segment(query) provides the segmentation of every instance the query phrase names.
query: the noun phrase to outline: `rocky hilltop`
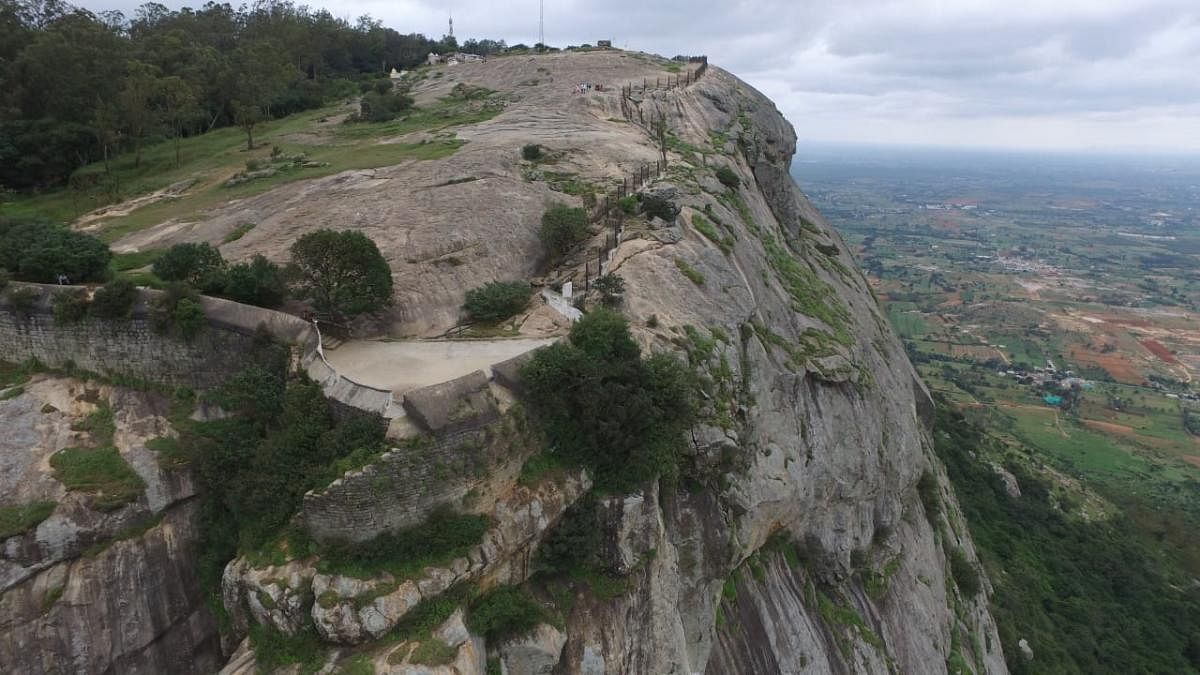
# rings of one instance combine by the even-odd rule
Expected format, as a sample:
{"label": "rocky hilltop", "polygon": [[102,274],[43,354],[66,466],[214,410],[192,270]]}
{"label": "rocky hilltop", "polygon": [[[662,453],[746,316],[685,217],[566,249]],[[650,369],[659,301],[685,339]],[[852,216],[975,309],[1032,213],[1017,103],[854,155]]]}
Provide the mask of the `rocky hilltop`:
{"label": "rocky hilltop", "polygon": [[[576,469],[531,477],[522,467],[543,449],[525,419],[519,383],[499,364],[492,382],[459,383],[429,395],[447,397],[452,414],[376,460],[307,495],[300,525],[337,514],[339,528],[418,523],[445,507],[487,517],[480,542],[452,561],[414,571],[355,574],[325,566],[320,555],[238,557],[225,568],[222,593],[228,620],[225,673],[255,672],[255,644],[246,634],[315,635],[329,664],[369,666],[377,673],[651,673],[1006,672],[981,570],[982,592],[960,588],[961,567],[978,568],[969,535],[930,443],[931,401],[845,245],[789,177],[795,131],[768,99],[721,68],[614,50],[500,58],[418,71],[410,85],[419,106],[471,90],[502,111],[484,122],[399,135],[382,142],[411,143],[450,136],[462,145],[450,156],[284,184],[260,195],[216,207],[194,222],[165,222],[117,242],[125,250],[193,240],[219,244],[244,221],[258,224],[243,237],[220,246],[230,260],[262,253],[281,259],[296,236],[321,226],[362,230],[377,241],[394,274],[396,308],[385,331],[394,336],[439,336],[457,324],[464,291],[491,280],[532,279],[549,287],[595,275],[598,260],[626,281],[623,311],[644,353],[671,352],[689,360],[706,385],[702,421],[692,429],[683,480],[648,483],[630,494],[595,494],[593,527],[600,533],[605,579],[547,582],[536,573],[539,549],[590,492],[591,477]],[[555,617],[518,636],[489,641],[464,622],[465,587],[484,590],[524,582]],[[542,213],[553,202],[585,207],[595,216],[594,239],[573,257],[550,264],[536,235]],[[665,214],[633,208],[612,228],[604,198],[623,188],[672,206]],[[569,324],[560,311],[539,304],[515,324],[522,335],[562,335]],[[12,644],[51,639],[45,634],[14,638],[15,627],[0,626]],[[196,654],[212,647],[211,631],[197,631]],[[524,159],[522,146],[539,144],[542,158]],[[112,568],[99,586],[131,570]],[[153,547],[152,530],[139,540],[146,551]]]}

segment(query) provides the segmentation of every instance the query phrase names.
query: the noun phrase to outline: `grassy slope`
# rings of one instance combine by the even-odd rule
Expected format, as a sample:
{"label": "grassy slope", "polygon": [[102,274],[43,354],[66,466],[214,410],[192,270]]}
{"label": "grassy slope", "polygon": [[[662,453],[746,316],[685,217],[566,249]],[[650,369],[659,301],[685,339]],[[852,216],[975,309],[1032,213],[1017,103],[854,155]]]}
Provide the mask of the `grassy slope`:
{"label": "grassy slope", "polygon": [[[166,141],[145,147],[139,166],[131,152],[116,158],[110,165],[125,200],[144,195],[193,178],[197,182],[178,198],[156,202],[102,221],[100,236],[108,242],[168,219],[198,219],[202,211],[230,200],[252,196],[291,181],[321,177],[346,170],[382,167],[410,160],[436,159],[450,155],[463,144],[447,132],[426,143],[379,143],[381,139],[415,131],[437,131],[490,119],[500,111],[498,106],[447,99],[431,107],[413,111],[399,119],[388,123],[346,125],[322,120],[349,110],[344,104],[301,113],[260,125],[255,131],[255,150],[246,151],[246,136],[239,128],[224,128],[186,139],[180,145],[181,163],[176,167],[173,143]],[[7,196],[0,205],[0,215],[44,218],[65,223],[112,201],[108,190],[97,188],[81,192],[65,188],[38,194]],[[311,160],[328,166],[281,171],[275,175],[227,188],[222,183],[246,166],[247,161],[268,159],[274,145],[287,155],[303,153]],[[103,179],[105,169],[101,162],[81,168],[77,177]]]}

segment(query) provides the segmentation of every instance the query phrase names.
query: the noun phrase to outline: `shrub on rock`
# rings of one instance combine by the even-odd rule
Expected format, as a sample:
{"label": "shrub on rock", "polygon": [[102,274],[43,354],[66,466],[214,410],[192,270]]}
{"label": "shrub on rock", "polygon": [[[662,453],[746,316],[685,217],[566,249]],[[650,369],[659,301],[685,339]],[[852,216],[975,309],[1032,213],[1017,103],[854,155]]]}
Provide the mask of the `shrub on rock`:
{"label": "shrub on rock", "polygon": [[528,306],[530,297],[530,285],[523,281],[502,282],[496,281],[468,291],[463,307],[472,321],[497,322],[511,317],[519,313]]}
{"label": "shrub on rock", "polygon": [[563,205],[554,205],[543,214],[539,237],[547,253],[556,258],[566,255],[573,248],[588,237],[589,233],[587,214],[584,209],[570,207]]}

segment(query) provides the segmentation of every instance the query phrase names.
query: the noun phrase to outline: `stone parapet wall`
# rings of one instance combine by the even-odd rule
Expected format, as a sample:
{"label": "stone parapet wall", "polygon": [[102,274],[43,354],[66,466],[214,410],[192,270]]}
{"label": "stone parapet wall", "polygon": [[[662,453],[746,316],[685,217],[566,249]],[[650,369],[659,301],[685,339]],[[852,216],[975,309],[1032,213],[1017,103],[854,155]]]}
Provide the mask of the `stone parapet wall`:
{"label": "stone parapet wall", "polygon": [[316,348],[316,336],[307,323],[296,317],[270,310],[214,298],[202,298],[209,325],[193,340],[188,342],[155,332],[149,319],[148,305],[160,292],[143,289],[129,319],[111,320],[88,317],[80,322],[62,325],[55,322],[50,301],[53,293],[63,287],[32,284],[21,284],[39,290],[41,296],[29,312],[18,312],[5,297],[0,296],[0,358],[14,363],[35,359],[52,368],[76,367],[108,376],[123,376],[171,386],[184,386],[199,390],[215,387],[245,367],[255,354],[255,335],[261,328],[278,340],[297,346],[301,360],[310,359]]}
{"label": "stone parapet wall", "polygon": [[435,439],[426,438],[387,451],[369,466],[348,473],[323,490],[305,494],[300,518],[312,536],[321,541],[339,540],[366,541],[382,533],[421,524],[435,509],[445,505],[459,506],[464,496],[487,478],[488,468],[496,458],[493,430],[488,428]]}

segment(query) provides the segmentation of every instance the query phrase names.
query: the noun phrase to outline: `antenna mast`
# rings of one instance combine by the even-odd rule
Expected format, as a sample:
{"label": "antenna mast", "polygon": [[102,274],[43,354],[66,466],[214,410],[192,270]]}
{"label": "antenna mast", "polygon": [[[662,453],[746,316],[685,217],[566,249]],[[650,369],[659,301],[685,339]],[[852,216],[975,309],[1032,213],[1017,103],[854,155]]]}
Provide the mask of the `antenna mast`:
{"label": "antenna mast", "polygon": [[539,44],[545,47],[544,32],[544,0],[539,0]]}

